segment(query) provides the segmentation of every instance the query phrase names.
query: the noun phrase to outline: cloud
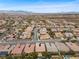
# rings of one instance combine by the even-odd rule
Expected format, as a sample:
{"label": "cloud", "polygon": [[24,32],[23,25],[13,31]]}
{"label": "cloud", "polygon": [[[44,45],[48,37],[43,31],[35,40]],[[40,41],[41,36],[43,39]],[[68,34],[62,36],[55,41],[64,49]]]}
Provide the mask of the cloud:
{"label": "cloud", "polygon": [[[46,3],[32,4],[19,4],[15,5],[17,4],[12,5],[8,4],[7,5],[5,4],[0,4],[0,9],[3,10],[22,10],[36,12],[42,13],[46,13],[50,12],[48,13],[55,12],[79,12],[79,0],[74,0],[74,1],[63,3],[54,4],[56,3],[52,4],[54,3]],[[40,1],[41,3],[41,0]]]}

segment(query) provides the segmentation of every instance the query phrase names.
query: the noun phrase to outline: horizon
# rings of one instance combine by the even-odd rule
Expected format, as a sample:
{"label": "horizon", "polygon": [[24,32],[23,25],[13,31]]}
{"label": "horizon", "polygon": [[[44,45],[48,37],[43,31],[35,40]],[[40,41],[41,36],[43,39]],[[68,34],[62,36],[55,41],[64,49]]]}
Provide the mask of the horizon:
{"label": "horizon", "polygon": [[27,11],[37,13],[56,13],[69,12],[79,12],[79,6],[78,8],[79,4],[79,0],[0,0],[0,10],[6,10],[11,11],[9,10],[20,11]]}

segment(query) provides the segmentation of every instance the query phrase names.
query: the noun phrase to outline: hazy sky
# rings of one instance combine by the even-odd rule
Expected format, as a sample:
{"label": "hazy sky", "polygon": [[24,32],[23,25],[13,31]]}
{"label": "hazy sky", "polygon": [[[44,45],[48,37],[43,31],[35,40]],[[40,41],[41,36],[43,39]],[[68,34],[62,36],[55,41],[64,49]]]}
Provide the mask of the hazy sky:
{"label": "hazy sky", "polygon": [[39,12],[43,13],[41,12],[45,13],[47,13],[51,12],[49,13],[54,12],[79,12],[79,0],[0,0],[0,10],[20,10],[29,11],[41,13]]}

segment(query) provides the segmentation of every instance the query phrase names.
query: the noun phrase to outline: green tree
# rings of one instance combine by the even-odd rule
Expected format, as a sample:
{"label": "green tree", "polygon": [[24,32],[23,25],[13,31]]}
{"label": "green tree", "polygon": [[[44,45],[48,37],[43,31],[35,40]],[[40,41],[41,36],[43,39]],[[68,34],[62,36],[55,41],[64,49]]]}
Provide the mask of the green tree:
{"label": "green tree", "polygon": [[23,53],[20,58],[21,59],[25,59],[25,54]]}
{"label": "green tree", "polygon": [[30,55],[27,56],[26,55],[24,59],[32,59],[34,58]]}
{"label": "green tree", "polygon": [[33,59],[37,59],[37,53],[36,52],[32,52],[31,55],[33,58]]}
{"label": "green tree", "polygon": [[13,59],[12,56],[6,56],[6,59]]}
{"label": "green tree", "polygon": [[46,58],[50,59],[51,57],[51,53],[45,52],[43,52],[42,55]]}
{"label": "green tree", "polygon": [[28,53],[30,54],[26,55],[24,59],[37,59],[37,53],[33,52],[34,53]]}

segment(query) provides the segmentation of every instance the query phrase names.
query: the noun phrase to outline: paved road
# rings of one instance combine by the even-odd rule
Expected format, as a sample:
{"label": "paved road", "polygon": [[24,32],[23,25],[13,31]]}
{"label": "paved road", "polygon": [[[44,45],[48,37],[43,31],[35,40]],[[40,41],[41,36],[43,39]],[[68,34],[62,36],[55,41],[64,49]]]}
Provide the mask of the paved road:
{"label": "paved road", "polygon": [[39,40],[38,39],[38,29],[36,27],[33,32],[33,36],[32,40],[35,41]]}
{"label": "paved road", "polygon": [[53,42],[55,41],[52,41],[48,40],[44,41],[39,41],[35,40],[37,41],[33,41],[21,40],[13,40],[9,41],[0,41],[0,44],[17,44],[17,43],[21,44],[34,43],[41,43],[50,42],[48,43]]}
{"label": "paved road", "polygon": [[[38,42],[38,40],[32,41],[24,40],[20,39],[22,40],[11,40],[7,41],[3,40],[0,40],[0,44],[17,44],[17,43],[21,44],[34,43],[50,43],[57,42],[57,40],[42,40],[44,41],[39,40]],[[65,42],[67,41],[63,41],[59,40],[58,42]],[[75,42],[76,42],[76,41],[75,40]]]}

